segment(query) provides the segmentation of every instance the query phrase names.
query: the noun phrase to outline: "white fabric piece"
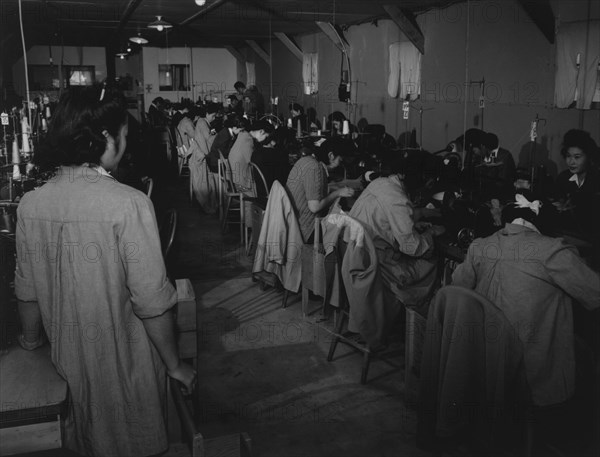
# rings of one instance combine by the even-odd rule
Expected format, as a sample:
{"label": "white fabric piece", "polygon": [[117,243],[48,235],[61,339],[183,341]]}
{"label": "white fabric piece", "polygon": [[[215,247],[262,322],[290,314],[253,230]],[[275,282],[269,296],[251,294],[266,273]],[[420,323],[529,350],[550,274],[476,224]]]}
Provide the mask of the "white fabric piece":
{"label": "white fabric piece", "polygon": [[256,84],[255,62],[246,62],[246,86],[248,87]]}
{"label": "white fabric piece", "polygon": [[318,53],[303,53],[303,73],[304,93],[307,95],[316,94],[318,91]]}
{"label": "white fabric piece", "polygon": [[[362,224],[342,211],[340,213],[328,215],[323,222],[337,226],[339,228],[346,228],[345,235],[345,242],[355,241],[357,247],[363,247],[365,232]],[[346,237],[350,237],[347,240]]]}
{"label": "white fabric piece", "polygon": [[[558,108],[567,108],[575,100],[577,92],[576,108],[581,109],[590,109],[598,82],[598,66],[600,62],[600,20],[592,20],[589,25],[589,38],[587,34],[586,26],[578,23],[566,24],[561,25],[556,38],[556,46],[557,50],[556,61],[555,94],[555,103]],[[578,54],[580,63],[578,70],[577,66],[577,58]]]}
{"label": "white fabric piece", "polygon": [[417,99],[420,93],[421,69],[421,53],[410,41],[392,43],[389,47],[389,63],[388,94],[392,97],[396,97],[399,95],[403,100],[407,100],[407,95],[409,95],[408,100],[413,101]]}
{"label": "white fabric piece", "polygon": [[398,92],[400,79],[400,43],[393,43],[389,45],[389,65],[388,88],[388,93],[390,97],[395,98],[398,96]]}
{"label": "white fabric piece", "polygon": [[516,194],[515,197],[516,202],[515,206],[518,208],[527,208],[533,211],[538,216],[541,206],[541,202],[538,200],[531,202],[525,197],[521,194]]}

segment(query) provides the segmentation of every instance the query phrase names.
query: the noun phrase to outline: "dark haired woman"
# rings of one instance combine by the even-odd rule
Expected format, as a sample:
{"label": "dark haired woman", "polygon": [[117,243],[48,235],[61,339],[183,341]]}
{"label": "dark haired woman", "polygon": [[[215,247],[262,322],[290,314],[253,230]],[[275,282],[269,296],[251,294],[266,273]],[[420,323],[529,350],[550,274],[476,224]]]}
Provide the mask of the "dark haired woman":
{"label": "dark haired woman", "polygon": [[301,151],[302,156],[294,165],[288,176],[286,188],[297,215],[304,242],[307,243],[311,241],[314,231],[314,221],[318,214],[326,211],[338,197],[351,197],[355,194],[353,189],[346,186],[329,192],[327,179],[329,170],[339,166],[343,161],[340,150],[323,151],[320,155],[320,159],[316,158],[313,150],[305,146]]}
{"label": "dark haired woman", "polygon": [[272,125],[266,121],[258,121],[249,127],[248,131],[241,131],[238,135],[230,151],[228,158],[231,168],[233,181],[239,189],[250,197],[256,197],[256,190],[252,173],[249,164],[252,158],[252,155],[255,149],[255,144],[262,144],[273,133],[274,129]]}
{"label": "dark haired woman", "polygon": [[506,206],[502,212],[502,217],[505,227],[489,237],[475,240],[469,248],[465,261],[453,273],[453,284],[472,289],[484,296],[501,309],[517,331],[517,335],[523,344],[525,372],[533,403],[537,406],[555,405],[571,398],[575,391],[575,362],[572,302],[577,301],[588,309],[600,308],[600,281],[598,275],[585,264],[574,247],[566,244],[561,238],[551,238],[540,234],[536,225],[541,206],[539,201],[530,202],[524,195],[517,194],[515,203]]}
{"label": "dark haired woman", "polygon": [[70,90],[61,97],[45,143],[36,156],[42,169],[57,168],[56,176],[42,187],[25,195],[19,205],[16,237],[17,255],[15,286],[22,326],[19,343],[30,351],[43,344],[41,324],[50,341],[52,362],[69,387],[70,405],[64,428],[65,447],[84,456],[148,456],[163,452],[168,445],[163,413],[165,392],[165,373],[191,389],[196,374],[191,367],[180,362],[176,348],[171,309],[176,302],[176,291],[167,279],[152,202],[143,193],[116,181],[110,174],[117,166],[125,150],[128,127],[126,105],[122,95],[106,88],[87,87]]}
{"label": "dark haired woman", "polygon": [[598,220],[600,196],[600,174],[598,168],[598,148],[588,132],[574,129],[567,132],[564,137],[561,153],[565,160],[568,168],[559,174],[556,183],[556,196],[558,200],[555,204],[558,210],[570,220],[562,220],[570,225],[577,226],[587,232],[591,232],[594,226],[598,227]]}
{"label": "dark haired woman", "polygon": [[225,158],[228,158],[231,149],[239,133],[248,128],[248,121],[240,115],[234,113],[228,115],[224,122],[224,126],[216,135],[209,152],[208,163],[210,171],[214,173],[218,173],[218,161],[221,155]]}
{"label": "dark haired woman", "polygon": [[307,132],[307,121],[303,106],[297,103],[289,103],[289,109],[291,117],[292,129],[297,130],[298,126],[298,123],[300,123],[300,128],[301,132]]}

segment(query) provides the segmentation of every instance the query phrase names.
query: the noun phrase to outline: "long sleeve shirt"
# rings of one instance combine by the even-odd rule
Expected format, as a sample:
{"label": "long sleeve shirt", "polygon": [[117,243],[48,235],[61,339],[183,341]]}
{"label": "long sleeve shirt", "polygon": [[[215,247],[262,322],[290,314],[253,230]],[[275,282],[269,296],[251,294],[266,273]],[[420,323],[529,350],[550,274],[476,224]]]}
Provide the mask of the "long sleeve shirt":
{"label": "long sleeve shirt", "polygon": [[487,298],[503,310],[507,318],[516,329],[524,347],[525,369],[535,404],[541,406],[563,402],[573,395],[575,387],[575,363],[572,305],[574,299],[588,309],[600,308],[600,277],[583,262],[575,248],[567,244],[561,239],[546,237],[533,229],[522,225],[508,224],[504,228],[487,238],[475,240],[469,248],[465,261],[453,273],[453,284],[473,289]]}

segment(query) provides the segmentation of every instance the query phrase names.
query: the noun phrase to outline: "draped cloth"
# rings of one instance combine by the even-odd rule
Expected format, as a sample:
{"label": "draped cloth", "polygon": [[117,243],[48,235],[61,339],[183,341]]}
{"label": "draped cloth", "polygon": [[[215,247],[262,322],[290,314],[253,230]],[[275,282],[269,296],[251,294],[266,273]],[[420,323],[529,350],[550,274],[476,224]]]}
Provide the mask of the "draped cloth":
{"label": "draped cloth", "polygon": [[[555,103],[558,108],[568,108],[575,99],[577,93],[576,109],[590,109],[591,105],[598,82],[598,66],[600,62],[600,20],[589,21],[589,37],[586,25],[580,23],[562,24],[557,34],[557,40],[556,47],[557,51],[556,60],[555,95]],[[580,65],[577,69],[577,55],[580,55]]]}
{"label": "draped cloth", "polygon": [[303,72],[304,94],[307,95],[316,94],[318,91],[318,53],[303,53]]}
{"label": "draped cloth", "polygon": [[299,225],[294,209],[285,189],[278,181],[274,181],[269,196],[256,249],[252,272],[256,273],[266,271],[276,275],[285,289],[295,293],[299,291],[301,280],[301,256],[303,241]]}
{"label": "draped cloth", "polygon": [[253,62],[246,62],[246,84],[248,87],[256,84],[256,80],[255,63]]}
{"label": "draped cloth", "polygon": [[499,433],[503,421],[513,422],[514,406],[528,402],[527,390],[522,372],[523,348],[515,329],[506,318],[502,310],[481,295],[469,289],[455,286],[446,286],[437,292],[428,314],[421,370],[421,387],[417,441],[422,445],[431,444],[437,438],[455,437],[468,431],[470,436],[488,438]]}
{"label": "draped cloth", "polygon": [[410,94],[409,100],[413,101],[417,99],[420,93],[421,67],[421,53],[411,42],[396,42],[389,45],[389,63],[388,94],[395,99],[398,95],[404,100]]}

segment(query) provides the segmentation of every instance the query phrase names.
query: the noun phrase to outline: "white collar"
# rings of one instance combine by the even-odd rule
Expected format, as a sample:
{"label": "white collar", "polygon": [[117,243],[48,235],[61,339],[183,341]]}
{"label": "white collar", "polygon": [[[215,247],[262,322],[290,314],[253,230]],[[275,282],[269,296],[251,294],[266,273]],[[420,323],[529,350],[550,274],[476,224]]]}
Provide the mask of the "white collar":
{"label": "white collar", "polygon": [[489,156],[497,158],[499,149],[499,147],[496,148],[491,151],[491,155]]}
{"label": "white collar", "polygon": [[538,233],[540,233],[536,226],[528,221],[522,218],[517,218],[512,221],[511,224],[520,225],[524,226]]}
{"label": "white collar", "polygon": [[579,175],[575,173],[576,174],[573,174],[569,180],[575,182],[579,189],[583,185],[585,181],[585,177],[580,180],[579,177]]}
{"label": "white collar", "polygon": [[83,166],[86,166],[94,170],[101,176],[107,177],[114,180],[115,178],[106,170],[100,165],[91,164],[87,163],[84,163]]}

